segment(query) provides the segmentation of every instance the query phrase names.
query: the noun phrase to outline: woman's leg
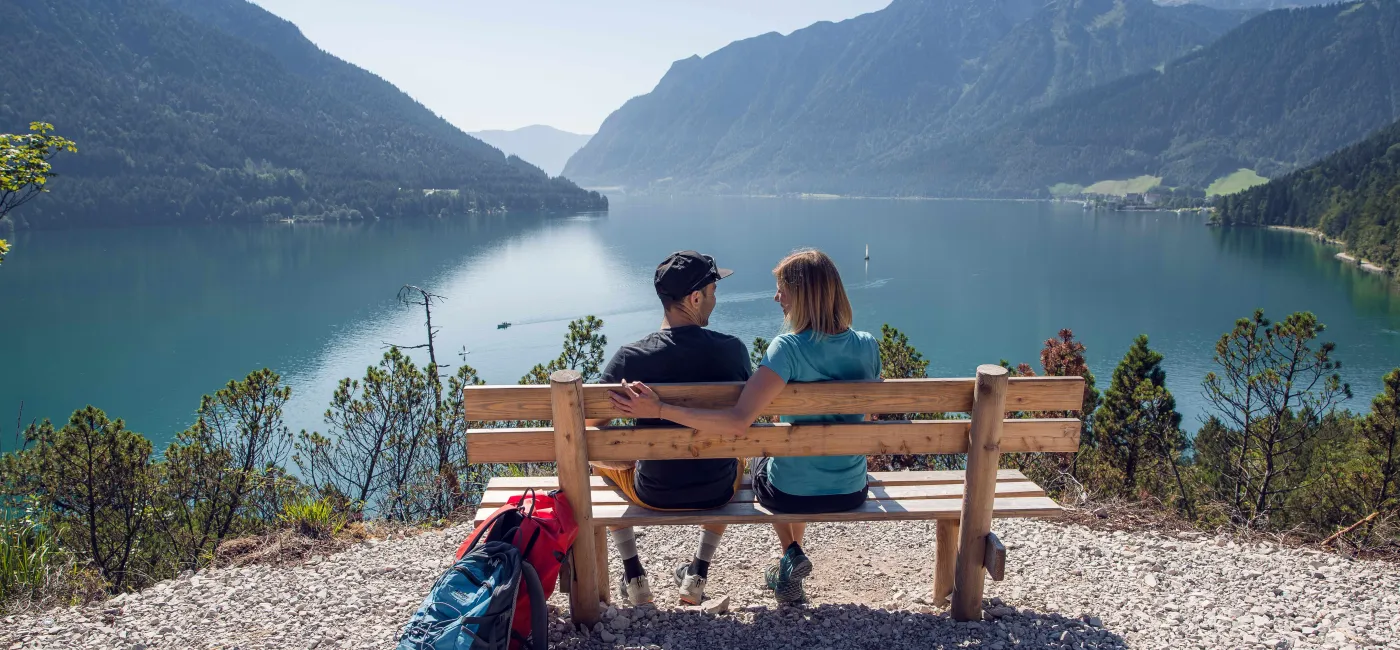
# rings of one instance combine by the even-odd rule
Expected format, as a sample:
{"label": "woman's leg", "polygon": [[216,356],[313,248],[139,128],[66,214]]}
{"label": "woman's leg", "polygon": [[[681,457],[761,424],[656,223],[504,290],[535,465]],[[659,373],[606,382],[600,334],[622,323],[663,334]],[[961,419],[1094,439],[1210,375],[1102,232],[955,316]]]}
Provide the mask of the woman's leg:
{"label": "woman's leg", "polygon": [[778,537],[780,549],[784,551],[793,543],[797,541],[794,532],[794,524],[781,523],[772,525]]}
{"label": "woman's leg", "polygon": [[773,524],[774,529],[779,539],[780,549],[784,551],[795,542],[800,546],[802,543],[807,525],[806,523],[792,523],[790,524]]}

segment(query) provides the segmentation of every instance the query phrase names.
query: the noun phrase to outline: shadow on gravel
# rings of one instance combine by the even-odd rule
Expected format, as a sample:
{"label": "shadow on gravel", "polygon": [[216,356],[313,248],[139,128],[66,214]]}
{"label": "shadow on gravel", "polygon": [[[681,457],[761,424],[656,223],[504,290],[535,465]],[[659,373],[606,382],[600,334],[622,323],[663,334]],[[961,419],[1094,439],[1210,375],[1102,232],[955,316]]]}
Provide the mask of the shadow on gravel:
{"label": "shadow on gravel", "polygon": [[1005,615],[974,623],[958,623],[946,615],[875,609],[863,605],[825,604],[806,608],[749,608],[728,614],[714,615],[694,611],[641,608],[621,613],[635,619],[621,630],[605,625],[607,636],[597,632],[577,633],[552,646],[558,648],[661,648],[665,650],[718,650],[724,648],[742,648],[746,650],[831,649],[861,648],[870,650],[956,648],[966,647],[999,650],[1015,648],[1058,648],[1093,649],[1127,648],[1126,641],[1116,633],[1087,624],[1081,619],[1012,608],[994,608],[993,612]]}

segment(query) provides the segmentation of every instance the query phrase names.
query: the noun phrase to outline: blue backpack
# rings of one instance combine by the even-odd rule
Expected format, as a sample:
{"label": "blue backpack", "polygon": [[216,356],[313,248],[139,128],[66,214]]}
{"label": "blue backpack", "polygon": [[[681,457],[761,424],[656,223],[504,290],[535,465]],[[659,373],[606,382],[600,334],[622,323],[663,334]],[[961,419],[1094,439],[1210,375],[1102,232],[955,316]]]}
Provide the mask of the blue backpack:
{"label": "blue backpack", "polygon": [[[547,614],[542,586],[534,569],[521,559],[520,551],[511,543],[493,541],[483,543],[470,550],[440,577],[401,633],[397,650],[506,650],[512,641],[512,626],[522,575],[530,596],[532,625],[529,640],[534,649],[545,650],[547,646]],[[517,638],[517,646],[522,646],[526,640]]]}

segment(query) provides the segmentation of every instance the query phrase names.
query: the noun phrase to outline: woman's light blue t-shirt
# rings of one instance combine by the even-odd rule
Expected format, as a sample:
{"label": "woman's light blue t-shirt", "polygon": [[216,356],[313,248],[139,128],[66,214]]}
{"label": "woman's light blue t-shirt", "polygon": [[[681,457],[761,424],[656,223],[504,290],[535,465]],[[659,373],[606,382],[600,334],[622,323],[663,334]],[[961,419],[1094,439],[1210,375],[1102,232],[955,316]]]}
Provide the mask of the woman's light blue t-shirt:
{"label": "woman's light blue t-shirt", "polygon": [[[781,334],[772,341],[760,365],[771,369],[787,382],[816,382],[838,380],[870,380],[880,378],[881,362],[877,339],[865,332],[848,330],[842,334],[816,337],[810,332]],[[824,457],[777,457],[772,459],[768,475],[773,486],[784,493],[801,496],[848,494],[866,489],[866,458],[862,456],[828,456]],[[863,414],[782,416],[779,421],[791,423],[812,422],[857,422],[865,418]]]}

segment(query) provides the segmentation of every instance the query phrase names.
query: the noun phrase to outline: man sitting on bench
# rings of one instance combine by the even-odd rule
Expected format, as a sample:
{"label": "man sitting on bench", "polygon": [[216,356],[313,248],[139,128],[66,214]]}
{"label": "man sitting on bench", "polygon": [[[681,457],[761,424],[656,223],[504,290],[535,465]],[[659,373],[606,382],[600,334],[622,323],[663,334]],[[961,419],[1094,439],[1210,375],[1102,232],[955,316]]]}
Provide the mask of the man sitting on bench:
{"label": "man sitting on bench", "polygon": [[[717,267],[712,258],[691,250],[671,254],[655,271],[654,284],[665,313],[660,330],[617,350],[601,377],[605,383],[636,381],[661,384],[670,383],[747,381],[752,371],[747,348],[739,338],[705,329],[716,303],[716,282],[732,272]],[[635,505],[655,510],[701,510],[723,506],[736,494],[744,468],[738,458],[625,462],[592,462],[595,472],[609,480]],[[726,526],[706,524],[695,559],[674,569],[681,602],[698,606],[703,600],[709,565]],[[610,528],[610,534],[625,564],[618,593],[634,606],[653,601],[645,570],[639,559],[632,527]],[[676,426],[661,419],[638,419],[637,426]],[[601,426],[607,420],[590,420],[589,426]]]}

